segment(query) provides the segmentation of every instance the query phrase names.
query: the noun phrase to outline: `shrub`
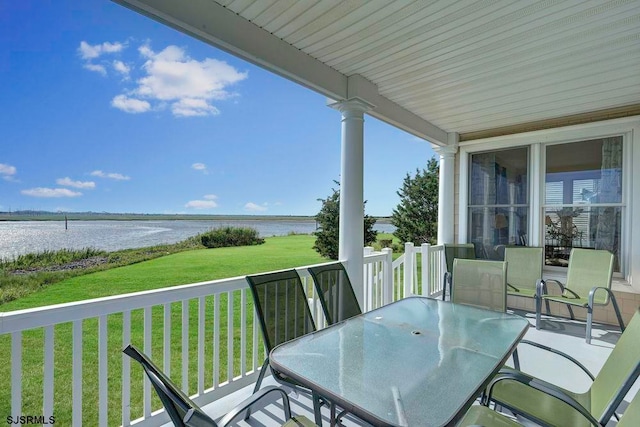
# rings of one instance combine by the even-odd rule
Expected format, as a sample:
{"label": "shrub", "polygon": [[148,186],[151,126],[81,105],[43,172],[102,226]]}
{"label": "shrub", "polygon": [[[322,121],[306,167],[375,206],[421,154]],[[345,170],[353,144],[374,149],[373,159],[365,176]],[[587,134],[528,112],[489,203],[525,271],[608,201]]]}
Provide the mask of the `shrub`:
{"label": "shrub", "polygon": [[[315,218],[318,225],[318,230],[313,233],[316,237],[316,241],[313,248],[322,256],[333,260],[337,260],[339,256],[339,223],[340,201],[340,193],[339,189],[332,189],[333,193],[325,199],[317,199],[323,203],[320,211]],[[376,241],[377,237],[377,231],[373,229],[376,219],[368,215],[364,215],[364,238],[363,247]],[[339,185],[338,181],[333,182]]]}
{"label": "shrub", "polygon": [[260,238],[256,229],[248,227],[222,227],[218,228],[215,228],[199,235],[202,245],[208,248],[212,248],[238,246],[246,246],[262,244],[264,243],[264,239]]}
{"label": "shrub", "polygon": [[437,235],[439,184],[439,166],[434,157],[427,162],[427,168],[421,171],[417,169],[415,177],[408,174],[405,178],[401,189],[396,192],[401,200],[392,214],[392,224],[397,227],[394,235],[402,242],[412,242],[417,245],[424,243],[436,244]]}

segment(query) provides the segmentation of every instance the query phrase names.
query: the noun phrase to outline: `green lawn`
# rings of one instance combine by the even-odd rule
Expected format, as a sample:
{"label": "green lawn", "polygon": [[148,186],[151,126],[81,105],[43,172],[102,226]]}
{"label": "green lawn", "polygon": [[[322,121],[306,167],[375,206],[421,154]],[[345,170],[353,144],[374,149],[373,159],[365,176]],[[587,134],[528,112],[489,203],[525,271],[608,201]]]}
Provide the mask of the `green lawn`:
{"label": "green lawn", "polygon": [[[0,306],[0,311],[7,311],[127,293],[197,282],[219,279],[318,263],[326,261],[313,250],[314,237],[306,235],[267,238],[265,244],[257,246],[197,250],[178,253],[136,264],[72,278],[45,288],[38,292]],[[37,415],[42,413],[42,400],[43,330],[36,330],[23,333],[23,414]],[[56,424],[67,425],[71,424],[71,324],[62,324],[55,327],[55,388],[54,395]],[[98,382],[97,377],[97,319],[83,321],[83,425],[97,425]],[[108,316],[109,414],[109,425],[120,425],[122,322],[122,314]],[[10,414],[10,336],[0,336],[0,360],[4,362],[0,367],[0,414]],[[181,385],[181,326],[182,306],[177,302],[171,307],[172,329],[171,352],[172,356],[171,377]],[[189,303],[190,332],[189,347],[189,391],[194,394],[197,383],[197,300]],[[207,307],[205,332],[207,352],[205,356],[206,377],[211,378],[213,370],[212,342],[213,328],[213,297],[208,297],[205,301]],[[220,381],[226,381],[227,339],[226,332],[227,304],[225,295],[220,301],[221,332],[220,341]],[[162,307],[153,307],[152,356],[156,361],[162,361]],[[135,367],[132,371],[132,419],[142,415],[141,370]],[[234,292],[234,376],[239,373],[240,292]],[[142,348],[143,341],[143,310],[134,310],[132,314],[131,341]],[[247,297],[247,312],[250,319],[253,312],[250,295]],[[154,399],[154,408],[160,408],[159,400]],[[250,348],[246,359],[251,360]]]}

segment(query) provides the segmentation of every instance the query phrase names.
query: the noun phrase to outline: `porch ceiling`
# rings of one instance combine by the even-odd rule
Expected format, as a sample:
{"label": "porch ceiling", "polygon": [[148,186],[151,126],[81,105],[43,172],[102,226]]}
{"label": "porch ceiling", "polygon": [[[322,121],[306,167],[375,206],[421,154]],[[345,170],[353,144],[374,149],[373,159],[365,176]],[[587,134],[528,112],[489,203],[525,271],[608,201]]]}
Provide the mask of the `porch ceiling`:
{"label": "porch ceiling", "polygon": [[114,0],[141,12],[335,99],[361,97],[376,107],[370,114],[440,145],[447,143],[447,133],[455,132],[468,139],[621,116],[640,114],[640,0],[594,1],[549,1],[528,2],[501,0],[473,1],[371,1],[223,0],[191,0],[184,2],[169,0]]}

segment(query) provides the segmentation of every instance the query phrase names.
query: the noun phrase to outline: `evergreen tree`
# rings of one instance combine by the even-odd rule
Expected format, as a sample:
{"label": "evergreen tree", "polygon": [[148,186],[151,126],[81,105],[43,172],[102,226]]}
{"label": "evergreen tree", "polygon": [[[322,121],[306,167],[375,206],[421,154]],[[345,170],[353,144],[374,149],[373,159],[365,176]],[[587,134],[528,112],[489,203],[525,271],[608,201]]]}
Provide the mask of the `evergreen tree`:
{"label": "evergreen tree", "polygon": [[391,222],[396,228],[394,235],[404,242],[412,242],[417,245],[424,243],[436,244],[437,238],[438,205],[439,165],[435,158],[431,158],[422,172],[418,168],[414,177],[409,174],[405,177],[402,187],[397,193],[401,200],[392,214]]}
{"label": "evergreen tree", "polygon": [[[317,223],[319,227],[318,231],[313,233],[316,237],[316,241],[313,248],[321,255],[330,259],[337,260],[339,249],[339,223],[340,201],[340,191],[332,188],[333,193],[325,199],[318,199],[322,204],[321,210],[315,217]],[[377,233],[373,228],[376,219],[365,214],[364,219],[364,238],[363,247],[376,241]],[[335,181],[334,182],[339,185],[339,182]]]}

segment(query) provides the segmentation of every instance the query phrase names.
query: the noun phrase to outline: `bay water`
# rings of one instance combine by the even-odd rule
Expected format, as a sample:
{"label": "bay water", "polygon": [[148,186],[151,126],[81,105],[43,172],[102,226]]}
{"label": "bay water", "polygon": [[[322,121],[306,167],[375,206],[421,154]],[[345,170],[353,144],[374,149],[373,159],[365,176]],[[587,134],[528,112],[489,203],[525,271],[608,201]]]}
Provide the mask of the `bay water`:
{"label": "bay water", "polygon": [[[175,243],[214,228],[227,226],[256,228],[261,237],[280,236],[292,233],[309,234],[316,230],[316,223],[313,219],[307,220],[262,220],[162,220],[148,221],[144,220],[126,221],[101,220],[93,221],[69,221],[67,230],[63,221],[12,221],[0,222],[0,259],[10,260],[22,254],[42,252],[46,250],[75,249],[91,248],[109,251]],[[391,233],[395,228],[392,224],[377,223],[374,228],[380,232]]]}

